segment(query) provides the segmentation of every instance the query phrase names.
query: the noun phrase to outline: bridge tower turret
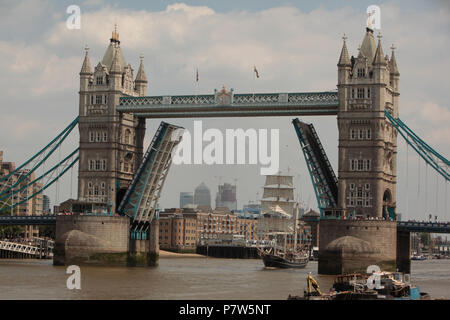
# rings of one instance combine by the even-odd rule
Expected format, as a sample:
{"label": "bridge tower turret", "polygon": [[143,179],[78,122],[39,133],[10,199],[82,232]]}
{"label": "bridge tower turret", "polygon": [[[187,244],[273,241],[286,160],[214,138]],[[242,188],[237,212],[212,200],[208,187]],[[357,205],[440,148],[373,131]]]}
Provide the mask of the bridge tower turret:
{"label": "bridge tower turret", "polygon": [[[116,207],[123,196],[135,173],[142,159],[145,130],[145,120],[141,120],[129,113],[119,113],[116,109],[120,97],[129,96],[141,96],[145,94],[148,80],[134,81],[133,76],[133,70],[130,64],[126,64],[120,44],[117,28],[112,34],[109,45],[102,59],[92,71],[87,51],[80,73],[80,80],[79,127],[80,137],[78,185],[78,201],[95,203],[94,207],[100,207],[114,212]],[[145,78],[142,62],[139,72]]]}
{"label": "bridge tower turret", "polygon": [[394,53],[390,59],[384,55],[381,43],[381,35],[378,35],[378,45],[376,45],[372,29],[366,28],[366,34],[360,47],[358,56],[349,58],[345,38],[338,65],[338,78],[339,106],[338,117],[339,139],[339,167],[338,171],[339,197],[338,206],[357,215],[383,218],[395,217],[396,197],[396,168],[397,146],[397,132],[385,117],[384,111],[388,110],[391,114],[398,116],[398,87],[399,75]]}

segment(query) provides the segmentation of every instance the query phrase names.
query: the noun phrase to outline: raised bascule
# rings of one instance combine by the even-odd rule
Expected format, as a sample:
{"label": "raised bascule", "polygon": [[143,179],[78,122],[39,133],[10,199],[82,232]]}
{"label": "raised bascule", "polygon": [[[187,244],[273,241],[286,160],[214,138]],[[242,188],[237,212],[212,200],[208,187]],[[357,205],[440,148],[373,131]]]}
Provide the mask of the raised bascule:
{"label": "raised bascule", "polygon": [[[77,205],[102,211],[103,214],[56,216],[57,233],[54,264],[91,263],[142,265],[156,265],[158,257],[158,236],[157,205],[171,162],[171,152],[181,138],[182,128],[163,121],[144,155],[145,118],[259,117],[274,116],[337,116],[339,144],[337,176],[330,163],[314,126],[297,118],[292,121],[312,180],[320,212],[319,274],[338,274],[346,272],[364,272],[369,265],[377,265],[386,270],[410,271],[409,248],[410,231],[450,232],[449,224],[417,224],[397,221],[396,205],[397,163],[397,133],[446,181],[450,180],[449,161],[429,146],[399,119],[399,73],[393,46],[390,57],[383,52],[380,34],[376,43],[372,29],[367,28],[357,56],[349,56],[345,35],[338,63],[337,91],[284,93],[237,93],[224,87],[212,94],[180,96],[146,96],[148,82],[145,74],[142,55],[136,78],[131,64],[126,64],[120,45],[119,34],[114,31],[103,59],[92,69],[87,48],[80,74],[79,115],[77,119],[80,135],[80,145],[63,164],[72,166],[72,156],[79,160]],[[1,195],[16,192],[17,186],[11,184]],[[11,223],[27,223],[12,217],[1,221]],[[35,220],[25,219],[36,224],[47,224],[49,220]],[[43,184],[43,191],[55,181],[51,179],[48,184]],[[54,151],[55,145],[55,140],[47,148]],[[8,176],[0,178],[0,182],[8,181]]]}

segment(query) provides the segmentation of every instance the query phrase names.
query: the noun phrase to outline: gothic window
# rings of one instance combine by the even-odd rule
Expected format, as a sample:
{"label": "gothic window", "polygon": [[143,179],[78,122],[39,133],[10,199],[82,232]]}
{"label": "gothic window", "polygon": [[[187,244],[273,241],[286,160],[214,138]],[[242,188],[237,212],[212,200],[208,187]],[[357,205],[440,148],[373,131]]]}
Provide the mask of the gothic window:
{"label": "gothic window", "polygon": [[101,104],[102,102],[102,95],[96,95],[96,104]]}
{"label": "gothic window", "polygon": [[95,185],[94,188],[94,195],[99,195],[99,190],[98,185]]}
{"label": "gothic window", "polygon": [[127,144],[131,144],[130,138],[131,134],[131,131],[128,129],[125,130],[124,139],[124,143]]}
{"label": "gothic window", "polygon": [[94,104],[94,95],[90,95],[90,103],[93,104]]}
{"label": "gothic window", "polygon": [[95,169],[96,171],[100,171],[100,168],[101,164],[100,160],[96,160],[95,163]]}
{"label": "gothic window", "polygon": [[371,139],[371,130],[369,127],[367,130],[367,139]]}
{"label": "gothic window", "polygon": [[370,190],[370,185],[371,184],[367,183],[366,182],[365,187],[366,190]]}
{"label": "gothic window", "polygon": [[91,131],[89,133],[89,142],[94,142],[95,140],[95,132]]}
{"label": "gothic window", "polygon": [[93,160],[89,160],[89,170],[92,171],[94,170],[95,161]]}
{"label": "gothic window", "polygon": [[355,129],[351,129],[350,134],[351,132],[351,138],[353,141],[356,137],[356,130]]}
{"label": "gothic window", "polygon": [[351,97],[352,99],[355,98],[355,91],[353,87],[351,90]]}
{"label": "gothic window", "polygon": [[366,170],[369,171],[371,170],[371,160],[366,160]]}
{"label": "gothic window", "polygon": [[355,185],[356,184],[352,183],[350,185],[350,190],[354,190]]}
{"label": "gothic window", "polygon": [[98,85],[102,85],[103,83],[103,77],[101,76],[97,76],[96,80],[96,84]]}
{"label": "gothic window", "polygon": [[103,131],[103,142],[107,142],[107,131]]}
{"label": "gothic window", "polygon": [[365,77],[365,69],[363,68],[358,68],[357,73],[358,78]]}
{"label": "gothic window", "polygon": [[104,189],[105,189],[105,182],[102,182],[101,184],[101,188]]}
{"label": "gothic window", "polygon": [[88,183],[88,188],[92,188],[92,183],[90,180]]}
{"label": "gothic window", "polygon": [[101,142],[101,132],[97,131],[96,134],[96,142]]}
{"label": "gothic window", "polygon": [[359,139],[362,140],[363,140],[365,136],[364,132],[365,133],[363,129],[360,129],[358,130],[359,134]]}
{"label": "gothic window", "polygon": [[364,169],[364,165],[363,160],[358,160],[358,171],[362,171]]}
{"label": "gothic window", "polygon": [[360,186],[357,191],[357,197],[363,197],[363,194],[362,189]]}
{"label": "gothic window", "polygon": [[369,87],[367,90],[367,98],[370,98],[371,91]]}
{"label": "gothic window", "polygon": [[107,104],[107,95],[104,95],[104,104]]}
{"label": "gothic window", "polygon": [[351,170],[354,171],[355,171],[355,167],[356,163],[354,162],[356,162],[353,158],[351,161]]}
{"label": "gothic window", "polygon": [[102,170],[105,171],[106,171],[106,159],[103,159],[102,162]]}
{"label": "gothic window", "polygon": [[358,88],[357,91],[357,98],[362,99],[360,98],[364,98],[364,88]]}

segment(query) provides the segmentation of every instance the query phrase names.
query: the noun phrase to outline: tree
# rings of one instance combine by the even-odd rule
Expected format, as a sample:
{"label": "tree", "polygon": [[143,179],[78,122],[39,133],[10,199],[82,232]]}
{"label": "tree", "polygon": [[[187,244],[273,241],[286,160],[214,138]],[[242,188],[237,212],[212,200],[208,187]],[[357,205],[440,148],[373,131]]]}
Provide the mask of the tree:
{"label": "tree", "polygon": [[[0,226],[0,238],[3,238],[8,237],[8,238],[21,236],[24,232],[24,227],[22,226],[17,226],[13,225],[11,226]],[[13,214],[13,210],[17,212],[17,209],[15,210],[12,208],[7,209],[7,210],[0,212],[0,216],[10,216],[15,214]],[[3,204],[6,206],[10,206],[11,204],[11,199],[9,199]]]}

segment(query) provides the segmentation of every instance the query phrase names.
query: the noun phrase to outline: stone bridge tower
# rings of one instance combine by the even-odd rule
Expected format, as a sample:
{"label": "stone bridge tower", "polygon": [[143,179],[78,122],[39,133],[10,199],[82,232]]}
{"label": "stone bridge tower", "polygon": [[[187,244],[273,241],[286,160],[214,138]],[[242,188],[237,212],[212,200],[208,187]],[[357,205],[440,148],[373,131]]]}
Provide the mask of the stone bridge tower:
{"label": "stone bridge tower", "polygon": [[396,198],[397,132],[385,117],[384,111],[387,110],[396,117],[398,116],[399,74],[393,48],[391,58],[384,55],[381,43],[381,35],[378,35],[378,45],[375,44],[373,30],[366,28],[366,33],[359,50],[358,56],[349,58],[345,37],[338,65],[338,81],[339,103],[338,121],[339,135],[339,161],[338,176],[339,192],[338,207],[364,217],[395,217]]}
{"label": "stone bridge tower", "polygon": [[144,69],[142,56],[136,78],[133,80],[133,70],[130,64],[126,64],[120,45],[119,35],[115,29],[112,34],[109,45],[101,62],[92,70],[86,46],[86,53],[80,74],[79,109],[79,130],[80,134],[79,151],[78,195],[78,201],[95,203],[95,207],[107,208],[113,212],[122,198],[136,171],[142,159],[145,130],[145,119],[139,119],[132,114],[120,113],[115,110],[120,97],[133,96],[145,96],[147,87],[147,81]]}

